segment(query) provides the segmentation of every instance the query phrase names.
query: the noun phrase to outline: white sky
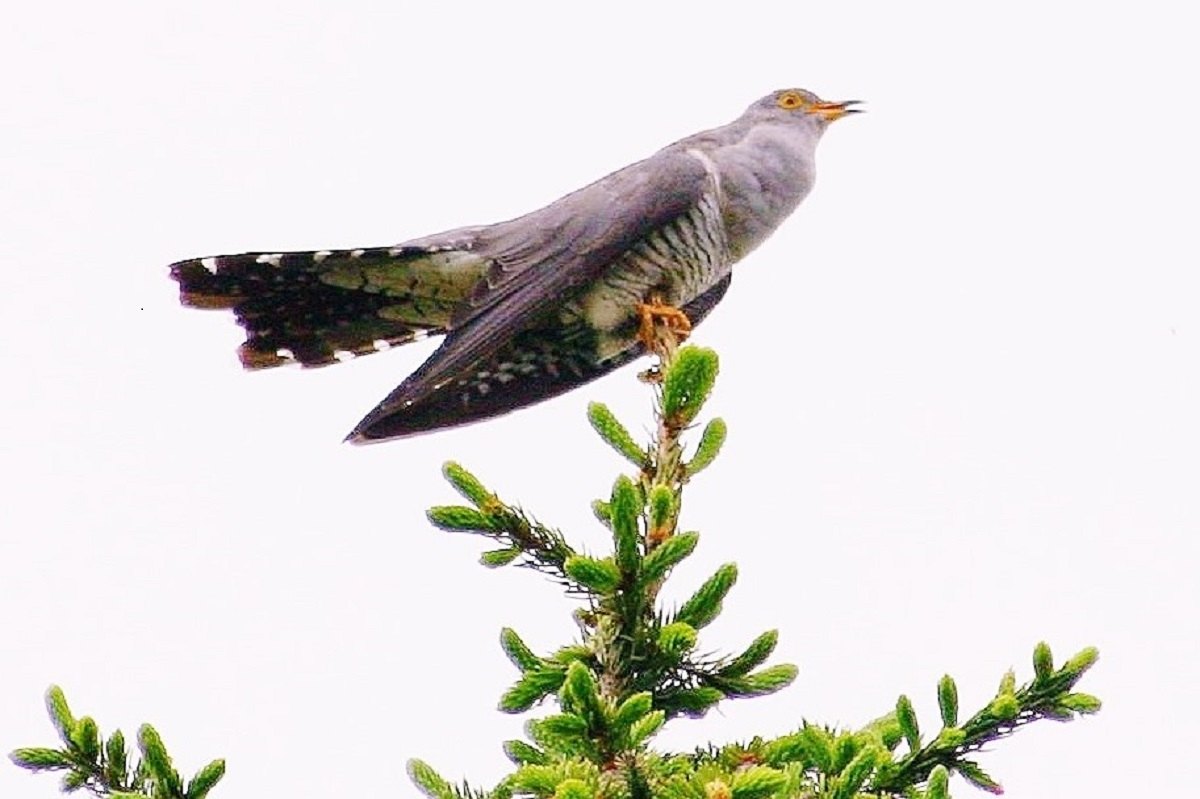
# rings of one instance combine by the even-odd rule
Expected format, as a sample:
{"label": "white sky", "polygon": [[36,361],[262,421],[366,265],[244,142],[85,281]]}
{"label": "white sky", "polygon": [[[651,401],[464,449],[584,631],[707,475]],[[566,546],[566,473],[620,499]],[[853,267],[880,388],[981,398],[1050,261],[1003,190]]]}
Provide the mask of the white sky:
{"label": "white sky", "polygon": [[[416,795],[402,773],[406,758],[423,757],[449,777],[489,785],[508,770],[499,742],[519,735],[523,719],[492,710],[514,675],[495,642],[505,624],[545,651],[570,639],[569,604],[535,574],[475,566],[482,542],[432,532],[423,509],[456,499],[438,475],[443,460],[459,459],[498,490],[595,550],[605,542],[588,509],[623,466],[586,428],[585,403],[600,398],[636,426],[648,418],[649,398],[630,369],[553,403],[481,426],[365,449],[339,443],[351,426],[431,351],[431,343],[319,371],[243,374],[233,353],[241,334],[228,316],[180,309],[164,266],[179,258],[228,252],[384,245],[447,228],[516,216],[696,130],[726,123],[766,91],[797,84],[833,99],[866,99],[870,113],[836,124],[821,144],[819,185],[784,229],[737,269],[733,289],[695,338],[724,357],[712,411],[731,424],[727,452],[690,492],[684,523],[704,536],[668,596],[681,599],[721,562],[738,561],[742,580],[700,646],[730,652],[771,626],[782,631],[776,661],[799,664],[798,683],[777,697],[729,704],[703,722],[679,722],[658,740],[669,748],[789,731],[803,718],[859,726],[908,692],[932,728],[935,681],[946,671],[958,678],[965,711],[982,705],[1010,664],[1026,679],[1033,644],[1046,638],[1060,658],[1094,643],[1103,659],[1082,686],[1108,703],[1098,718],[1029,729],[981,759],[1015,797],[1168,795],[1185,786],[1197,715],[1200,353],[1194,27],[1161,1],[1119,15],[1114,4],[1006,2],[990,13],[956,2],[848,4],[501,3],[129,2],[105,3],[24,4],[9,13],[0,40],[5,288],[0,294],[0,504],[4,526],[0,555],[0,749],[52,743],[40,696],[52,681],[106,730],[155,723],[185,774],[222,755],[230,772],[214,797]],[[0,796],[52,797],[56,782],[0,765]]]}

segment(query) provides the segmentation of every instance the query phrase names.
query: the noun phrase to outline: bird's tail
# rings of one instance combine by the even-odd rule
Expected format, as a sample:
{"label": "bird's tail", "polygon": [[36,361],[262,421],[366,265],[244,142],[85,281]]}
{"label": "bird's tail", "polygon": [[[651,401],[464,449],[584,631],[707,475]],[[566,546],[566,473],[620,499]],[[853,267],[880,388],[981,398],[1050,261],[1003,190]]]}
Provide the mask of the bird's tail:
{"label": "bird's tail", "polygon": [[306,367],[327,365],[445,331],[454,311],[484,273],[487,262],[465,250],[413,244],[394,247],[329,251],[243,254],[191,259],[170,266],[171,277],[179,283],[181,304],[194,308],[232,310],[248,337],[238,350],[243,365],[250,370],[297,362]]}

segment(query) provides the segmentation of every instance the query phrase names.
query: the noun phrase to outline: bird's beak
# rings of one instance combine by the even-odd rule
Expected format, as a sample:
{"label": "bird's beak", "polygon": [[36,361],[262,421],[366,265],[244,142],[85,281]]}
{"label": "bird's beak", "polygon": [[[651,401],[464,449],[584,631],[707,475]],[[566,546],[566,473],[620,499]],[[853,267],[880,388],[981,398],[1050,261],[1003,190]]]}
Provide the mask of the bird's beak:
{"label": "bird's beak", "polygon": [[841,102],[819,102],[814,104],[807,109],[811,113],[817,114],[823,117],[826,121],[831,122],[851,113],[861,113],[863,109],[850,108],[850,106],[859,104],[862,101],[853,100]]}

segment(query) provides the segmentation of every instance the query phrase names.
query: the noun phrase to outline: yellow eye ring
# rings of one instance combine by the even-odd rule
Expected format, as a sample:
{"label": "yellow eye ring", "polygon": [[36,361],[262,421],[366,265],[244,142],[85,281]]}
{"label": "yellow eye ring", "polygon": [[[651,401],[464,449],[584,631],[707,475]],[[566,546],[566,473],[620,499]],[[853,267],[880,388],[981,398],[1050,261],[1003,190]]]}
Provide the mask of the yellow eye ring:
{"label": "yellow eye ring", "polygon": [[792,110],[800,108],[804,106],[804,99],[798,92],[792,91],[781,92],[776,99],[777,106],[786,110]]}

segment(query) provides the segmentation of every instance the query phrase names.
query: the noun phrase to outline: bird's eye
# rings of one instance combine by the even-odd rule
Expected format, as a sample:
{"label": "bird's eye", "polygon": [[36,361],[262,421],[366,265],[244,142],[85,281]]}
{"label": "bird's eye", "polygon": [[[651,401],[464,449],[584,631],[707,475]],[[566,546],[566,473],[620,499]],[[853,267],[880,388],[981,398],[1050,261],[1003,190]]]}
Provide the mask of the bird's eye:
{"label": "bird's eye", "polygon": [[777,96],[777,105],[781,108],[787,110],[792,110],[802,107],[804,103],[802,96],[798,93],[794,91],[786,91]]}

